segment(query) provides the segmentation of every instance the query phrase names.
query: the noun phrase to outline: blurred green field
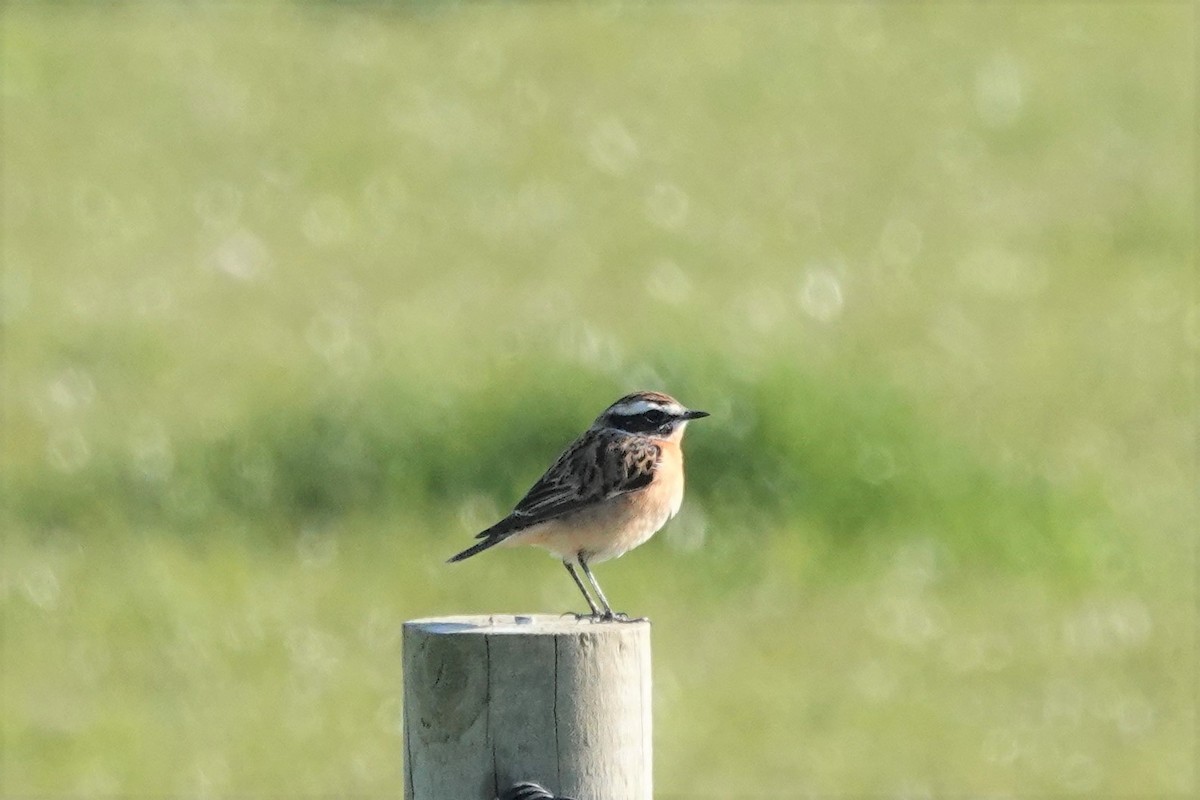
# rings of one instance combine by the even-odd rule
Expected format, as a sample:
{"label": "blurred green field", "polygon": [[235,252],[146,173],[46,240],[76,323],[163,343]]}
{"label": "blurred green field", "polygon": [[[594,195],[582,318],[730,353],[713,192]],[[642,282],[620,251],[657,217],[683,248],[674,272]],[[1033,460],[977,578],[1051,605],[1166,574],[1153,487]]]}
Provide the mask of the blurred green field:
{"label": "blurred green field", "polygon": [[649,545],[596,571],[615,605],[654,619],[656,780],[660,797],[1190,795],[1197,790],[1196,379],[1200,302],[1195,289],[1195,29],[1193,8],[1181,5],[750,4],[262,5],[6,5],[2,13],[3,359],[0,795],[395,796],[401,784],[399,623],[432,614],[569,610],[580,600],[560,567],[536,552],[506,551],[450,567],[442,562],[513,503],[564,445],[615,397],[638,388],[661,388],[714,415],[688,432],[689,492],[682,515]]}

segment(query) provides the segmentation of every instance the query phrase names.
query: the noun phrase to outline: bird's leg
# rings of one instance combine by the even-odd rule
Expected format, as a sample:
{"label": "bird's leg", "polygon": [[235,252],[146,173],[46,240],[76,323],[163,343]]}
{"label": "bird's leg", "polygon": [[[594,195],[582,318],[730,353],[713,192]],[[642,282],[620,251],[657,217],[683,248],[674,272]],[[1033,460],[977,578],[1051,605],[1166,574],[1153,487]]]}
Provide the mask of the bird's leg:
{"label": "bird's leg", "polygon": [[[584,597],[590,608],[592,618],[597,618],[601,616],[601,612],[597,607],[571,563],[564,560],[563,564],[571,576]],[[583,615],[575,615],[580,618]],[[586,572],[586,566],[584,568]]]}
{"label": "bird's leg", "polygon": [[610,621],[614,620],[619,621],[642,621],[640,620],[631,620],[626,613],[614,613],[603,592],[587,564],[586,560],[581,555],[579,563],[588,579],[594,589],[597,596],[604,608],[605,612],[602,618]]}
{"label": "bird's leg", "polygon": [[579,563],[595,592],[597,597],[604,608],[606,618],[611,619],[615,617],[615,615],[603,592],[587,564],[586,560],[580,556]]}

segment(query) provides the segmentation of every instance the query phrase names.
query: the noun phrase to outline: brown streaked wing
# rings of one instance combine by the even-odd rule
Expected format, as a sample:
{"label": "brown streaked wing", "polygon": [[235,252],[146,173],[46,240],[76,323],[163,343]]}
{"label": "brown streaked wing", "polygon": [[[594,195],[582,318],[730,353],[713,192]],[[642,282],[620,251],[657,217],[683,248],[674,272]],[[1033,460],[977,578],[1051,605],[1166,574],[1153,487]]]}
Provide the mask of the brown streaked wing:
{"label": "brown streaked wing", "polygon": [[635,439],[616,431],[601,430],[590,432],[574,443],[534,485],[516,506],[509,518],[512,527],[506,526],[507,532],[513,532],[563,515],[604,500],[643,488],[652,481],[661,456],[661,448],[652,442]]}

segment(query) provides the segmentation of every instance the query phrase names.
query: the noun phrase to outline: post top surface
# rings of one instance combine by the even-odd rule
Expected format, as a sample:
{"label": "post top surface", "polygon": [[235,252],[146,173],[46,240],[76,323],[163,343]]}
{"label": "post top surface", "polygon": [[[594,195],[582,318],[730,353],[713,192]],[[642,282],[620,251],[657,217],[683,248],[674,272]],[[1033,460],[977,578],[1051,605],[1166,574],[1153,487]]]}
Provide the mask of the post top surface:
{"label": "post top surface", "polygon": [[625,621],[594,621],[586,618],[577,619],[570,615],[526,614],[493,614],[489,615],[462,615],[426,618],[406,621],[403,626],[418,628],[428,633],[445,635],[456,634],[504,634],[537,635],[575,634],[588,632],[607,633],[647,629],[651,626],[649,620]]}

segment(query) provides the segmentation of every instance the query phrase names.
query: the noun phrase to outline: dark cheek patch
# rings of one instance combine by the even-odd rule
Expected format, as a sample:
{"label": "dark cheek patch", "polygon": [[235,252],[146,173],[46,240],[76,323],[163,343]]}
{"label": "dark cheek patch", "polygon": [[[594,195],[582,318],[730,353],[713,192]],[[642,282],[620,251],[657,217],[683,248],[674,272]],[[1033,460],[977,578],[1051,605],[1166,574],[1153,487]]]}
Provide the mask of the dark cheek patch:
{"label": "dark cheek patch", "polygon": [[655,425],[646,419],[645,415],[638,415],[630,417],[622,418],[617,420],[618,427],[622,430],[632,433],[641,433],[648,432],[655,429]]}

